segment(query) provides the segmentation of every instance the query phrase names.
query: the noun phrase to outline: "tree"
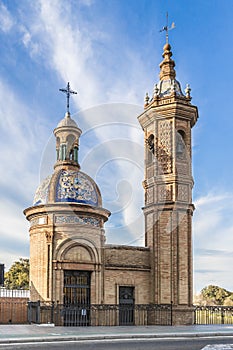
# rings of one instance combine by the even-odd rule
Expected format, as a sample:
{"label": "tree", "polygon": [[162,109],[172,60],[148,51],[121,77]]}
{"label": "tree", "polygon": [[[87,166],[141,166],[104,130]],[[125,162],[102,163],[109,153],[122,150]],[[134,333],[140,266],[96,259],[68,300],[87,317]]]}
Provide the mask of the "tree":
{"label": "tree", "polygon": [[4,284],[6,288],[11,289],[29,289],[29,259],[26,259],[20,258],[19,261],[14,262],[10,268],[8,272],[5,273],[5,279]]}
{"label": "tree", "polygon": [[206,305],[223,305],[225,300],[231,296],[232,294],[232,293],[221,287],[213,285],[209,285],[201,290],[201,297],[206,301]]}
{"label": "tree", "polygon": [[224,300],[224,306],[233,306],[233,293],[231,293],[231,295]]}

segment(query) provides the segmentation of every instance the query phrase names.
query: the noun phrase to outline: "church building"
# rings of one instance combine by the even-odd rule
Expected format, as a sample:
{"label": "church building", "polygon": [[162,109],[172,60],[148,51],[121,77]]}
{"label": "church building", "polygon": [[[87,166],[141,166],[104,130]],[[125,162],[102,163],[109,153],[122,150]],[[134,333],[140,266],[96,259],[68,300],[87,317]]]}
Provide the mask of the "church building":
{"label": "church building", "polygon": [[[192,202],[193,179],[192,174],[191,130],[198,118],[197,106],[191,105],[190,86],[183,92],[180,84],[176,77],[170,44],[166,43],[163,49],[163,59],[160,65],[159,83],[155,84],[151,98],[146,94],[143,113],[137,117],[144,133],[145,161],[145,177],[143,183],[145,194],[145,201],[143,209],[145,221],[145,247],[106,244],[104,225],[111,214],[102,204],[101,192],[94,180],[80,169],[78,156],[81,131],[77,124],[72,118],[68,108],[66,114],[54,130],[57,157],[53,174],[48,176],[37,189],[33,204],[23,212],[30,223],[30,289],[31,301],[52,302],[56,304],[71,305],[131,305],[133,310],[137,305],[172,305],[173,315],[173,324],[192,324],[194,315],[193,301],[192,248],[192,217],[194,209]],[[72,92],[68,85],[66,91],[68,95]],[[132,322],[137,325],[137,320],[132,315]]]}

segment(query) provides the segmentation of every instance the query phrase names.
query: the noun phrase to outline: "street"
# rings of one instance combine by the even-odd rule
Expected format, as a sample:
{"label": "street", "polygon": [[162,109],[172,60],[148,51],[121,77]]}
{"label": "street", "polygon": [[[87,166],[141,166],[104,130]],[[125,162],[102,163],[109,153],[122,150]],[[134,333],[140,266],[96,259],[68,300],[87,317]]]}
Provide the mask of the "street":
{"label": "street", "polygon": [[199,350],[210,344],[233,344],[233,337],[229,336],[221,337],[214,336],[216,337],[192,338],[175,338],[153,339],[138,339],[118,340],[110,339],[112,340],[71,341],[49,342],[32,343],[10,344],[11,345],[4,344],[0,344],[0,349],[8,350],[12,349],[17,350],[33,349],[54,350],[61,350],[69,348],[69,350],[73,350],[77,349],[82,350],[102,350],[150,350],[154,349],[159,350]]}

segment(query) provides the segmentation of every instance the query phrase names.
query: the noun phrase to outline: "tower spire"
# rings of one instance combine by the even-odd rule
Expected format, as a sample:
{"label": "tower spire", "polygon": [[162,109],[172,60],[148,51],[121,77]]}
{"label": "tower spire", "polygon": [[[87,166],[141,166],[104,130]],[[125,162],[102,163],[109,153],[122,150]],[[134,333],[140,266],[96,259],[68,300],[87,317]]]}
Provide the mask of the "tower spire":
{"label": "tower spire", "polygon": [[175,79],[176,75],[175,68],[174,70],[175,64],[175,63],[171,58],[172,54],[171,49],[171,47],[169,43],[169,31],[175,28],[175,24],[173,21],[172,23],[170,27],[169,28],[168,21],[168,11],[166,14],[166,26],[165,26],[159,31],[161,32],[165,31],[166,33],[166,43],[164,46],[163,51],[164,49],[163,56],[164,60],[161,62],[160,67],[160,80]]}
{"label": "tower spire", "polygon": [[175,64],[174,60],[171,59],[172,54],[171,49],[171,47],[169,43],[166,43],[163,48],[163,60],[160,64],[160,81],[171,79],[171,80],[175,79],[176,75],[175,68],[174,70]]}
{"label": "tower spire", "polygon": [[170,27],[169,28],[168,21],[168,11],[166,14],[166,26],[165,26],[159,31],[161,32],[166,31],[166,44],[168,44],[169,40],[169,36],[168,32],[173,29],[175,28],[175,24],[173,21],[172,23]]}

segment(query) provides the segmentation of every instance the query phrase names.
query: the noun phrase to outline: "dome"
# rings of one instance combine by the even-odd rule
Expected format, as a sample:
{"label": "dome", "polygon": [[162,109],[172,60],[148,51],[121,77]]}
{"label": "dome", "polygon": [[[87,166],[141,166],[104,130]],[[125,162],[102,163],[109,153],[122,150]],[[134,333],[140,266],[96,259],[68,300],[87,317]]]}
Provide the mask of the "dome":
{"label": "dome", "polygon": [[73,127],[78,128],[77,123],[70,117],[70,113],[68,111],[65,116],[59,123],[57,126],[57,128],[64,127]]}
{"label": "dome", "polygon": [[184,96],[182,92],[182,90],[179,81],[178,81],[175,79],[166,79],[168,80],[164,80],[160,81],[158,85],[157,84],[159,96],[167,96],[171,95],[172,92],[174,92],[177,94],[175,95]]}
{"label": "dome", "polygon": [[33,204],[34,206],[43,204],[52,203],[62,203],[67,202],[71,203],[86,204],[98,207],[102,206],[101,194],[96,184],[93,179],[83,172],[76,170],[68,170],[62,169],[52,175],[48,176],[40,185],[36,191]]}
{"label": "dome", "polygon": [[33,206],[36,205],[44,204],[48,203],[48,195],[50,184],[50,180],[51,182],[52,175],[50,175],[46,177],[38,187],[35,194],[33,202]]}

